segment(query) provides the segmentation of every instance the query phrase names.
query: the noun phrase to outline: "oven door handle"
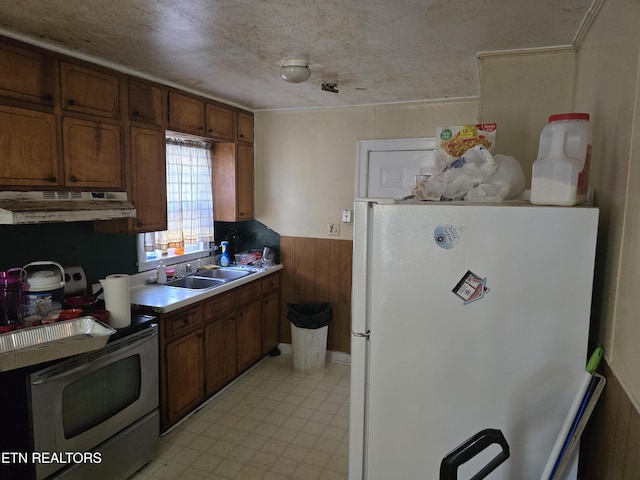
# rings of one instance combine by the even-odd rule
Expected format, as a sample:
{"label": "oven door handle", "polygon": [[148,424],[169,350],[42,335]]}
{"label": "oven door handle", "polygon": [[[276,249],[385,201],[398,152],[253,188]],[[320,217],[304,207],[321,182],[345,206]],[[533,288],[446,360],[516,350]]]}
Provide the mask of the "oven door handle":
{"label": "oven door handle", "polygon": [[[31,385],[38,385],[55,381],[70,376],[74,375],[77,369],[85,365],[84,363],[80,365],[74,363],[72,368],[68,368],[61,367],[60,369],[52,371],[51,373],[41,375],[31,380]],[[119,357],[131,350],[136,348],[141,344],[146,342],[158,336],[157,330],[152,330],[145,334],[140,335],[136,340],[125,345],[106,354],[105,357],[116,353]],[[109,344],[108,346],[103,348],[109,348]]]}

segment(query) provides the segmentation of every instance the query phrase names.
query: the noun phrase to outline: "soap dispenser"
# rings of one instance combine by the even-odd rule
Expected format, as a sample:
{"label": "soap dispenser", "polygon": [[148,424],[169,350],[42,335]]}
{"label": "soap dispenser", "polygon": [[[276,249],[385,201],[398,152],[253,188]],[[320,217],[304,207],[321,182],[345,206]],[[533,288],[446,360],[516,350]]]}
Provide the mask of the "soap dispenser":
{"label": "soap dispenser", "polygon": [[229,266],[231,262],[231,260],[228,251],[229,242],[227,241],[223,241],[221,242],[221,246],[222,252],[220,258],[220,265],[223,267]]}

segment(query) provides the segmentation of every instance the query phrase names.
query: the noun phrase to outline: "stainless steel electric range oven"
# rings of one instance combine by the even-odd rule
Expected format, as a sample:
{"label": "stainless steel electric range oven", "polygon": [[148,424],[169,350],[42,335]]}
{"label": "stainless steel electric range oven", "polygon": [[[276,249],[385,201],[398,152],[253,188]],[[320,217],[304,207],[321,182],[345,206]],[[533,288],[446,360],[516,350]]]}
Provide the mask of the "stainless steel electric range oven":
{"label": "stainless steel electric range oven", "polygon": [[158,393],[158,334],[154,316],[132,315],[132,327],[118,330],[104,348],[58,361],[15,371],[0,373],[0,389],[4,407],[0,411],[0,479],[75,479],[110,480],[127,478],[149,461],[157,448],[159,436]]}

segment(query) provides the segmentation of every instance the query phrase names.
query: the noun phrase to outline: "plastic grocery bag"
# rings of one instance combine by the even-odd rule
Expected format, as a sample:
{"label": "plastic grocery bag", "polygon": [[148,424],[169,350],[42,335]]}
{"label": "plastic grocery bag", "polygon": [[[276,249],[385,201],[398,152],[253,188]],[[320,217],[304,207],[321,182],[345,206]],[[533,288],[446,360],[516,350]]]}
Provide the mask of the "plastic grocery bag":
{"label": "plastic grocery bag", "polygon": [[481,183],[470,190],[465,197],[465,200],[477,202],[498,202],[504,199],[511,199],[516,197],[524,190],[525,184],[525,178],[523,170],[518,161],[514,157],[497,154],[494,158],[497,167],[495,172],[483,183]]}
{"label": "plastic grocery bag", "polygon": [[436,158],[432,174],[425,183],[415,186],[412,192],[415,197],[422,200],[467,200],[477,202],[485,201],[490,202],[501,201],[506,198],[514,198],[523,190],[525,181],[522,169],[518,162],[512,157],[501,155],[493,156],[484,146],[478,145],[468,150],[461,158],[448,163],[442,157]]}

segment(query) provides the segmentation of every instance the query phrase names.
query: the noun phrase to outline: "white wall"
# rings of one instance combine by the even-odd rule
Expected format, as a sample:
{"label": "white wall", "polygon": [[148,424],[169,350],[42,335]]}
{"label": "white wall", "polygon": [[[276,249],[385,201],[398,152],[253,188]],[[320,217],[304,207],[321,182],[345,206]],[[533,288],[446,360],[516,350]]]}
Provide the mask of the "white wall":
{"label": "white wall", "polygon": [[598,337],[605,350],[607,360],[636,407],[640,410],[640,376],[638,370],[640,363],[640,296],[636,287],[640,272],[640,100],[638,94],[639,82],[640,28],[640,3],[636,0],[606,0],[578,49],[575,104],[576,109],[591,112],[594,134],[591,179],[596,188],[596,202],[601,211],[597,300]]}
{"label": "white wall", "polygon": [[[357,141],[367,139],[428,137],[435,136],[437,126],[464,123],[476,123],[478,116],[478,98],[460,100],[410,104],[383,105],[349,108],[285,111],[264,111],[255,113],[255,199],[256,219],[282,235],[321,238],[352,239],[352,224],[341,224],[341,210],[353,210],[357,149]],[[328,237],[328,223],[340,223],[340,237]]]}
{"label": "white wall", "polygon": [[634,404],[640,411],[640,377],[637,373],[640,362],[640,296],[636,288],[636,279],[640,277],[640,101],[638,93],[640,86],[639,68],[640,64],[640,3],[636,0],[605,0],[596,2],[593,19],[581,36],[576,52],[563,49],[526,53],[506,53],[481,57],[482,75],[480,114],[481,122],[496,121],[499,125],[497,147],[520,152],[516,156],[530,179],[530,166],[536,155],[539,134],[549,114],[565,111],[589,112],[594,133],[590,182],[595,189],[595,204],[600,210],[598,246],[594,288],[594,300],[592,336],[595,342],[604,347],[607,361]]}
{"label": "white wall", "polygon": [[497,123],[496,149],[517,159],[521,165],[525,174],[527,189],[530,185],[532,164],[537,158],[539,134],[547,123],[549,115],[573,111],[573,80],[575,72],[575,49],[559,48],[553,49],[520,52],[485,54],[480,56],[481,84],[480,119],[482,123]]}

